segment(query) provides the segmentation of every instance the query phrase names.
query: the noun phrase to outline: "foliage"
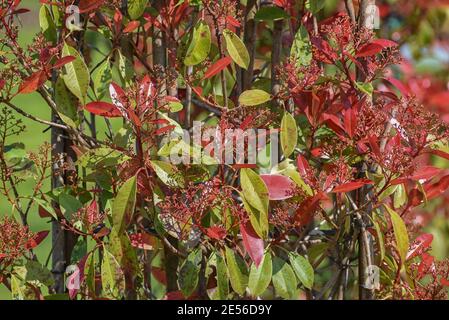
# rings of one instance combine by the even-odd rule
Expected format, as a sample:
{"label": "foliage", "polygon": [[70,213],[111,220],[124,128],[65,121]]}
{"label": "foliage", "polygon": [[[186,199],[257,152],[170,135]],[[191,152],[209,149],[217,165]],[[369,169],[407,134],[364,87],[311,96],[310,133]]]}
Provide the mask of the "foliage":
{"label": "foliage", "polygon": [[[378,33],[366,28],[367,15],[355,4],[371,1],[324,1],[278,0],[269,3],[252,0],[79,1],[80,25],[66,25],[68,0],[41,0],[38,14],[41,30],[29,48],[19,46],[20,19],[30,14],[21,0],[2,0],[0,7],[0,83],[2,111],[0,115],[0,192],[14,209],[0,220],[0,280],[10,291],[13,299],[325,299],[440,299],[448,298],[449,264],[430,255],[433,236],[423,229],[431,219],[447,208],[449,176],[440,161],[449,160],[448,146],[447,75],[423,67],[421,47],[434,45],[434,26],[443,28],[448,11],[430,1],[380,1],[382,24]],[[178,143],[183,131],[202,119],[207,127],[225,130],[265,129],[267,133],[280,132],[279,142],[271,138],[265,147],[257,149],[257,164],[220,164],[201,150],[213,143],[202,137],[198,146]],[[23,143],[8,143],[13,135],[24,134],[23,117],[51,127],[53,139],[36,153],[27,152]],[[64,232],[65,237],[52,237],[53,248],[45,261],[40,261],[34,252],[51,231],[30,232],[31,215],[53,222],[53,233]],[[50,120],[41,119],[24,111],[15,98],[33,93],[41,95],[54,115]],[[368,276],[358,265],[380,268],[379,287],[367,286]],[[189,156],[200,153],[200,163],[165,161],[172,155]],[[65,279],[50,274],[63,264],[75,266]],[[29,178],[36,183],[30,194],[20,194],[18,187]],[[272,145],[280,145],[279,165],[270,162]],[[118,118],[123,124],[119,130],[112,129],[111,118]],[[105,139],[98,133],[98,123],[106,123]],[[55,250],[63,240],[65,260]],[[50,191],[42,187],[49,180],[53,181]],[[405,62],[400,51],[410,57]]]}

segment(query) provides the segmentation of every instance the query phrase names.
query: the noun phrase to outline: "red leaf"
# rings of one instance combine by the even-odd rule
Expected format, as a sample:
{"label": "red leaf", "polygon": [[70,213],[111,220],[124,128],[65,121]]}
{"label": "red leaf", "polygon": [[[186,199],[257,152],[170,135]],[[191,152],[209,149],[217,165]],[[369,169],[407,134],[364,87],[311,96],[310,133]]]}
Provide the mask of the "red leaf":
{"label": "red leaf", "polygon": [[405,97],[410,95],[409,89],[400,81],[394,78],[390,77],[384,79],[389,82],[399,90],[402,95],[403,96]]}
{"label": "red leaf", "polygon": [[109,89],[111,98],[113,104],[120,109],[124,110],[127,100],[126,94],[124,90],[117,84],[113,82],[110,85]]}
{"label": "red leaf", "polygon": [[50,231],[41,231],[36,234],[34,238],[29,240],[25,247],[29,250],[34,248],[36,247],[48,236],[49,232]]}
{"label": "red leaf", "polygon": [[370,185],[373,184],[373,181],[365,179],[361,179],[349,183],[343,184],[333,189],[332,193],[344,193],[356,190],[366,185]]}
{"label": "red leaf", "polygon": [[288,199],[292,197],[295,186],[293,182],[287,177],[282,175],[276,174],[265,174],[260,176],[265,183],[268,189],[269,193],[269,200],[283,200]]}
{"label": "red leaf", "polygon": [[299,223],[299,226],[305,226],[309,224],[313,218],[313,214],[319,209],[321,201],[327,199],[324,193],[321,192],[316,195],[311,197],[310,197],[303,201],[297,210],[294,217],[294,220]]}
{"label": "red leaf", "polygon": [[371,134],[368,138],[369,143],[373,152],[377,157],[381,158],[381,155],[380,148],[377,141],[377,137],[372,135]]}
{"label": "red leaf", "polygon": [[18,93],[21,94],[27,94],[31,93],[35,91],[44,84],[47,79],[47,76],[45,71],[38,71],[28,78],[24,80],[24,82],[20,85]]}
{"label": "red leaf", "polygon": [[426,152],[445,159],[448,160],[449,160],[449,154],[441,150],[430,150]]}
{"label": "red leaf", "polygon": [[223,227],[219,226],[212,226],[214,227],[207,228],[206,231],[207,236],[213,239],[219,240],[223,240],[226,237],[227,233],[225,229]]}
{"label": "red leaf", "polygon": [[214,76],[219,73],[223,70],[229,65],[231,64],[232,60],[231,58],[226,56],[226,57],[223,58],[219,60],[209,67],[205,74],[203,78],[206,79],[208,79]]}
{"label": "red leaf", "polygon": [[427,200],[431,200],[439,196],[447,191],[449,187],[449,176],[444,176],[438,183],[426,185],[424,189],[425,189]]}
{"label": "red leaf", "polygon": [[426,272],[431,268],[434,263],[434,257],[426,253],[425,252],[422,256],[422,260],[419,266],[418,267],[418,273],[419,277],[422,277],[424,274]]}
{"label": "red leaf", "polygon": [[257,235],[252,226],[250,222],[247,222],[246,225],[240,224],[240,230],[242,235],[243,241],[244,246],[247,252],[257,267],[259,266],[263,258],[264,252],[264,243],[262,239]]}
{"label": "red leaf", "polygon": [[[38,213],[41,218],[49,218],[53,217],[48,211],[41,206],[39,205],[38,209]],[[45,200],[44,198],[43,200]]]}
{"label": "red leaf", "polygon": [[104,2],[104,0],[80,0],[79,4],[78,4],[80,11],[80,13],[84,13],[92,11],[98,9]]}
{"label": "red leaf", "polygon": [[316,57],[314,58],[318,59],[323,62],[329,64],[333,64],[333,63],[338,57],[337,55],[329,44],[329,43],[319,37],[313,36],[310,39],[313,45],[322,55]]}
{"label": "red leaf", "polygon": [[443,278],[441,278],[440,281],[440,283],[442,286],[449,287],[449,281],[447,279]]}
{"label": "red leaf", "polygon": [[368,57],[373,56],[381,52],[385,48],[397,46],[397,43],[394,42],[389,40],[383,39],[376,39],[365,45],[361,48],[358,51],[356,55],[357,58],[364,57]]}
{"label": "red leaf", "polygon": [[76,58],[73,56],[67,56],[62,58],[58,60],[57,60],[53,66],[54,69],[56,69],[60,68],[69,63],[75,60]]}
{"label": "red leaf", "polygon": [[432,243],[434,238],[432,234],[423,234],[416,238],[407,254],[406,259],[407,260],[413,259],[415,257],[422,255],[425,250],[429,248]]}
{"label": "red leaf", "polygon": [[384,48],[395,47],[399,45],[395,42],[391,40],[385,39],[375,39],[370,42],[381,46]]}
{"label": "red leaf", "polygon": [[152,267],[151,270],[152,275],[161,283],[165,285],[167,284],[167,282],[165,270],[162,269],[157,267]]}
{"label": "red leaf", "polygon": [[415,188],[416,189],[411,190],[408,195],[408,205],[412,207],[415,207],[420,205],[424,199],[424,195],[420,190]]}
{"label": "red leaf", "polygon": [[353,138],[357,125],[357,121],[356,112],[352,109],[348,109],[345,111],[344,124],[346,132],[351,139]]}
{"label": "red leaf", "polygon": [[204,90],[200,87],[192,87],[193,92],[200,97],[202,97],[203,91]]}
{"label": "red leaf", "polygon": [[297,163],[298,169],[301,175],[303,176],[307,176],[310,169],[310,167],[305,157],[300,154],[299,154],[297,158]]}
{"label": "red leaf", "polygon": [[154,133],[156,135],[162,135],[175,129],[177,127],[174,125],[170,125],[165,127],[164,127],[156,130]]}
{"label": "red leaf", "polygon": [[85,277],[84,269],[88,258],[91,253],[89,254],[88,254],[82,258],[74,272],[68,277],[66,283],[67,283],[67,287],[70,299],[74,300],[79,290],[79,288],[80,284],[84,281]]}
{"label": "red leaf", "polygon": [[345,128],[341,125],[340,120],[337,116],[330,114],[325,113],[323,116],[324,121],[327,126],[331,129],[338,135],[342,137],[346,136],[345,135]]}
{"label": "red leaf", "polygon": [[131,241],[131,245],[136,248],[146,250],[153,250],[155,249],[157,245],[157,241],[155,237],[145,232],[140,232],[142,233],[137,233],[129,235],[130,241]]}
{"label": "red leaf", "polygon": [[241,25],[239,21],[233,17],[231,16],[227,16],[226,19],[227,22],[234,27],[238,28],[242,26]]}
{"label": "red leaf", "polygon": [[91,102],[84,107],[87,111],[96,115],[102,116],[105,117],[120,117],[123,115],[122,114],[118,108],[114,105],[110,103],[104,102]]}
{"label": "red leaf", "polygon": [[123,33],[130,33],[137,29],[140,25],[140,22],[138,21],[133,21],[129,22],[125,29],[124,28]]}
{"label": "red leaf", "polygon": [[414,173],[411,177],[411,179],[416,180],[421,180],[423,179],[428,180],[433,178],[441,172],[442,170],[438,168],[430,166],[426,166],[422,168],[414,172]]}

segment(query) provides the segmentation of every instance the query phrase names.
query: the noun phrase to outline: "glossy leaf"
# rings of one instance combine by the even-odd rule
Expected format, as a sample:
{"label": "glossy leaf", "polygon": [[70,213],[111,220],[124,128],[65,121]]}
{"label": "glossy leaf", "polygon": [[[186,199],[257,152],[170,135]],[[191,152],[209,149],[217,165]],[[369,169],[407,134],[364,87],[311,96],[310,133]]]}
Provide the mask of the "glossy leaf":
{"label": "glossy leaf", "polygon": [[67,88],[63,79],[59,77],[55,84],[55,96],[56,108],[62,120],[69,125],[75,128],[79,125],[78,103],[79,104],[77,99]]}
{"label": "glossy leaf", "polygon": [[67,88],[78,98],[84,106],[90,81],[90,74],[88,69],[82,57],[77,50],[65,43],[62,52],[64,57],[68,56],[72,56],[76,58],[75,60],[69,63],[64,66],[64,71],[62,76]]}
{"label": "glossy leaf", "polygon": [[108,251],[104,250],[102,263],[101,266],[101,275],[103,294],[104,296],[112,299],[116,299],[120,298],[124,291],[125,287],[125,281],[124,276],[119,264],[113,255]]}
{"label": "glossy leaf", "polygon": [[312,289],[314,282],[314,272],[313,268],[307,259],[300,255],[295,252],[291,252],[289,255],[289,259],[292,267],[296,275],[303,285],[308,289]]}
{"label": "glossy leaf", "polygon": [[281,125],[281,130],[280,137],[282,149],[284,154],[285,158],[288,158],[294,151],[297,145],[298,141],[298,130],[296,122],[294,118],[290,113],[286,112],[282,120]]}
{"label": "glossy leaf", "polygon": [[130,17],[132,20],[136,20],[140,18],[142,16],[149,1],[150,0],[128,0],[128,13]]}
{"label": "glossy leaf", "polygon": [[104,98],[107,93],[112,80],[112,72],[109,59],[107,59],[99,66],[97,71],[93,79],[94,89],[97,99],[100,100]]}
{"label": "glossy leaf", "polygon": [[88,104],[84,107],[85,110],[95,115],[96,115],[108,118],[121,117],[122,117],[122,113],[121,112],[116,106],[110,103],[98,101],[99,102],[92,102]]}
{"label": "glossy leaf", "polygon": [[112,214],[113,224],[117,229],[119,233],[122,233],[125,229],[127,225],[131,220],[134,210],[136,202],[137,186],[137,180],[136,175],[124,183],[120,189],[114,201],[112,209]]}
{"label": "glossy leaf", "polygon": [[242,236],[244,246],[247,252],[257,267],[259,266],[262,260],[264,253],[264,241],[256,233],[254,229],[251,224],[252,223],[247,222],[246,224],[240,224],[240,229]]}
{"label": "glossy leaf", "polygon": [[254,18],[257,21],[272,21],[281,20],[289,18],[289,15],[283,10],[277,7],[271,6],[264,6],[257,11]]}
{"label": "glossy leaf", "polygon": [[294,192],[295,188],[295,183],[286,176],[278,174],[262,174],[260,176],[266,185],[269,192],[269,199],[277,201],[281,200],[285,200],[293,197]]}
{"label": "glossy leaf", "polygon": [[393,210],[389,206],[385,205],[385,207],[388,212],[390,216],[393,227],[396,243],[396,247],[398,252],[401,259],[401,263],[404,264],[406,260],[406,258],[409,248],[409,239],[407,229],[405,224],[402,218]]}
{"label": "glossy leaf", "polygon": [[262,263],[258,266],[252,264],[250,271],[248,285],[251,295],[251,296],[255,297],[259,296],[264,293],[264,292],[268,287],[271,281],[272,277],[272,270],[273,270],[271,254],[268,251],[263,257]]}
{"label": "glossy leaf", "polygon": [[208,79],[216,75],[222,71],[229,65],[232,63],[232,59],[229,57],[225,57],[221,59],[220,59],[210,66],[206,72],[203,78],[206,79]]}
{"label": "glossy leaf", "polygon": [[46,40],[51,42],[54,43],[57,41],[57,33],[56,26],[53,19],[47,6],[43,5],[42,5],[39,12],[39,22],[41,30]]}
{"label": "glossy leaf", "polygon": [[[250,219],[253,226],[258,235],[262,238],[266,237],[268,233],[268,219],[269,193],[267,188],[260,176],[250,169],[242,169],[241,172],[240,177],[243,193],[244,200],[249,204],[245,207],[250,215]],[[257,212],[251,209],[252,206]]]}
{"label": "glossy leaf", "polygon": [[195,28],[193,33],[193,37],[188,50],[186,57],[184,61],[185,65],[189,66],[193,66],[198,64],[202,62],[206,59],[209,54],[211,46],[211,34],[209,26],[205,23],[199,23]]}
{"label": "glossy leaf", "polygon": [[278,257],[273,257],[273,272],[272,279],[276,294],[277,295],[285,299],[291,300],[297,298],[297,282],[295,274],[293,270],[289,264]]}
{"label": "glossy leaf", "polygon": [[153,160],[155,161],[151,161],[151,164],[154,170],[161,181],[168,186],[175,187],[183,187],[185,183],[184,178],[176,169],[172,164],[166,162]]}
{"label": "glossy leaf", "polygon": [[245,45],[242,41],[236,34],[226,28],[223,33],[226,43],[226,47],[229,54],[233,61],[243,69],[247,69],[249,65],[250,59],[248,51]]}
{"label": "glossy leaf", "polygon": [[179,286],[182,292],[185,297],[190,297],[198,286],[200,267],[199,265],[201,261],[201,249],[197,249],[189,254],[189,255],[182,265],[179,271],[179,276],[178,280]]}
{"label": "glossy leaf", "polygon": [[352,191],[359,189],[364,186],[373,184],[373,181],[365,179],[361,179],[349,183],[343,184],[333,189],[332,193],[344,193]]}
{"label": "glossy leaf", "polygon": [[248,282],[248,271],[244,261],[236,252],[226,247],[226,262],[228,269],[231,285],[234,291],[242,297],[245,293]]}
{"label": "glossy leaf", "polygon": [[271,95],[266,92],[262,90],[256,89],[252,89],[254,90],[248,90],[242,93],[239,98],[239,102],[241,105],[248,106],[257,106],[265,103],[271,100]]}

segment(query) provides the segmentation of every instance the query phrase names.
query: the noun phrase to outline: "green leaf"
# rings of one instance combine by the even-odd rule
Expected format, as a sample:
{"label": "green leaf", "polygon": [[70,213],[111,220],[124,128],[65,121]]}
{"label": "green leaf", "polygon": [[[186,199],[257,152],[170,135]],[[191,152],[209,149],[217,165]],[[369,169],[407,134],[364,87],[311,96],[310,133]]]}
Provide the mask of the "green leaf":
{"label": "green leaf", "polygon": [[55,96],[56,108],[61,119],[70,126],[74,128],[78,127],[79,123],[78,106],[78,102],[76,97],[68,90],[62,77],[59,77],[56,82],[55,87]]}
{"label": "green leaf", "polygon": [[380,263],[382,263],[385,257],[385,250],[384,237],[379,224],[377,215],[373,218],[375,219],[373,223],[375,227],[378,240],[379,241],[377,241],[380,253]]}
{"label": "green leaf", "polygon": [[209,54],[211,47],[211,34],[209,26],[205,23],[201,22],[195,28],[193,32],[193,37],[188,50],[186,57],[184,61],[185,65],[189,66],[193,66],[198,64],[205,60]]}
{"label": "green leaf", "polygon": [[296,122],[294,117],[290,113],[286,112],[282,120],[281,125],[281,130],[280,137],[282,149],[284,154],[285,158],[288,158],[294,151],[297,145],[298,141],[298,130]]}
{"label": "green leaf", "polygon": [[44,5],[42,5],[40,9],[39,16],[39,21],[41,30],[46,40],[50,42],[55,43],[57,42],[57,33],[56,26],[54,22],[49,9]]}
{"label": "green leaf", "polygon": [[123,184],[114,200],[112,208],[112,214],[113,226],[117,229],[120,234],[123,233],[128,223],[131,219],[134,212],[136,201],[137,184],[137,180],[136,176],[134,176]]}
{"label": "green leaf", "polygon": [[225,300],[228,298],[229,292],[229,278],[228,271],[225,260],[224,259],[220,254],[216,254],[216,269],[217,277],[216,275],[217,281],[217,290],[218,298],[221,300]]}
{"label": "green leaf", "polygon": [[94,78],[93,81],[95,93],[98,100],[102,100],[106,95],[108,92],[110,84],[112,80],[112,72],[109,59],[107,59],[99,66]]}
{"label": "green leaf", "polygon": [[247,69],[250,63],[250,59],[248,51],[245,45],[242,41],[236,34],[226,28],[223,33],[226,43],[226,47],[229,54],[233,61],[243,69]]}
{"label": "green leaf", "polygon": [[62,207],[64,216],[68,219],[75,213],[83,207],[83,205],[78,199],[71,195],[65,193],[61,193],[58,197],[58,202],[61,207]]}
{"label": "green leaf", "polygon": [[312,47],[307,29],[302,24],[301,26],[296,34],[292,44],[290,55],[291,58],[296,60],[297,67],[302,67],[309,66],[312,60]]}
{"label": "green leaf", "polygon": [[37,281],[44,285],[48,287],[51,287],[54,283],[53,275],[52,274],[47,268],[42,265],[37,261],[29,260],[26,264],[27,273],[26,276],[26,281]]}
{"label": "green leaf", "polygon": [[384,206],[390,215],[395,237],[396,243],[396,247],[401,259],[401,263],[405,265],[406,258],[410,243],[409,244],[409,239],[406,226],[402,218],[393,210],[389,206],[385,205]]}
{"label": "green leaf", "polygon": [[91,252],[93,253],[90,253],[87,259],[84,267],[85,281],[85,282],[90,293],[95,293],[96,291],[96,285],[95,278],[96,280],[95,261],[95,252]]}
{"label": "green leaf", "polygon": [[32,198],[32,202],[33,201],[43,208],[46,211],[54,218],[57,220],[58,218],[57,214],[52,204],[47,201],[43,199],[36,198]]}
{"label": "green leaf", "polygon": [[372,83],[370,83],[356,82],[356,85],[359,90],[364,93],[368,95],[368,96],[372,96],[374,89]]}
{"label": "green leaf", "polygon": [[241,94],[239,98],[239,102],[241,105],[250,106],[257,106],[267,102],[271,100],[271,95],[266,92],[262,90],[256,89],[252,89],[254,90],[249,90],[245,91]]}
{"label": "green leaf", "polygon": [[109,235],[109,239],[110,241],[108,249],[110,253],[114,256],[122,269],[124,274],[130,278],[134,278],[137,274],[139,270],[139,265],[138,260],[135,249],[132,246],[128,236],[126,232],[119,232],[116,227],[113,227]]}
{"label": "green leaf", "polygon": [[108,298],[115,299],[120,298],[124,291],[125,287],[125,281],[124,276],[119,264],[115,258],[110,252],[105,249],[101,266],[101,275],[103,291],[103,295]]}
{"label": "green leaf", "polygon": [[136,20],[140,18],[143,14],[149,1],[150,0],[128,0],[128,13],[131,19],[132,20]]}
{"label": "green leaf", "polygon": [[162,161],[151,161],[151,164],[156,174],[163,183],[171,187],[184,187],[185,183],[183,176],[178,173],[176,169],[172,164]]}
{"label": "green leaf", "polygon": [[90,74],[88,69],[82,57],[75,48],[71,47],[65,42],[62,53],[62,57],[71,56],[75,57],[75,60],[69,63],[64,66],[64,72],[62,76],[66,86],[80,101],[83,106],[86,102],[87,91],[88,91],[90,80]]}
{"label": "green leaf", "polygon": [[397,187],[394,193],[393,200],[393,204],[395,208],[399,208],[406,204],[407,200],[407,193],[403,184],[399,184],[401,185],[397,185]]}
{"label": "green leaf", "polygon": [[243,259],[232,250],[226,247],[226,260],[228,268],[230,279],[231,285],[234,291],[242,297],[245,293],[248,282],[248,272],[247,268]]}
{"label": "green leaf", "polygon": [[274,257],[273,262],[273,274],[272,279],[276,294],[277,295],[285,299],[293,299],[297,298],[297,282],[295,274],[290,265],[278,257]]}
{"label": "green leaf", "polygon": [[[268,189],[259,175],[250,169],[241,169],[240,180],[242,188],[242,195],[247,204],[244,208],[251,211],[249,211],[251,222],[257,234],[263,238],[266,238],[268,231],[268,219],[269,197]],[[257,210],[257,212],[251,209],[251,207]]]}
{"label": "green leaf", "polygon": [[178,282],[180,288],[183,294],[186,298],[190,297],[198,286],[200,268],[201,256],[201,249],[196,249],[195,251],[191,252],[187,258],[182,265],[179,271]]}
{"label": "green leaf", "polygon": [[272,260],[271,255],[268,251],[264,256],[263,260],[258,267],[253,263],[251,267],[249,278],[248,286],[252,296],[255,297],[260,296],[268,287],[271,281],[272,275]]}
{"label": "green leaf", "polygon": [[313,268],[307,259],[300,255],[295,252],[291,252],[289,255],[289,259],[292,267],[298,278],[304,286],[308,289],[312,289],[314,281],[314,272]]}
{"label": "green leaf", "polygon": [[176,113],[182,111],[184,107],[182,103],[180,102],[169,102],[169,111],[172,113]]}
{"label": "green leaf", "polygon": [[125,87],[130,87],[128,86],[132,85],[132,81],[134,76],[134,71],[132,63],[129,60],[119,49],[117,52],[118,57],[117,58],[117,65],[120,76],[122,82]]}
{"label": "green leaf", "polygon": [[11,296],[12,300],[24,300],[25,298],[25,288],[22,284],[22,283],[21,279],[17,276],[13,274],[10,279],[11,283]]}
{"label": "green leaf", "polygon": [[285,19],[289,18],[289,15],[282,9],[278,7],[272,6],[265,6],[258,10],[254,18],[257,21],[273,21]]}
{"label": "green leaf", "polygon": [[317,14],[318,12],[324,8],[325,4],[325,0],[308,0],[306,4],[306,8],[312,12],[313,14]]}

